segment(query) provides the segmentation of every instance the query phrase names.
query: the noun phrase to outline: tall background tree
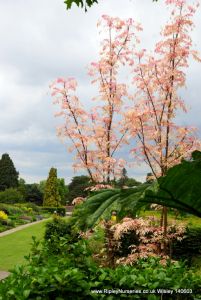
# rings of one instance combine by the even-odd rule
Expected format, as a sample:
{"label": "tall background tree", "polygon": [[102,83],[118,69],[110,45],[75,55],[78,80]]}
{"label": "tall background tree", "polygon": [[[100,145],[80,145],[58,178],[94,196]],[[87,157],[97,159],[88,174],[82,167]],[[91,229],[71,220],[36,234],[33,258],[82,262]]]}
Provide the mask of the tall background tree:
{"label": "tall background tree", "polygon": [[57,169],[53,168],[51,168],[49,174],[46,184],[45,189],[44,197],[43,202],[43,206],[52,207],[57,207],[61,205],[61,198],[59,194],[58,188],[57,177]]}
{"label": "tall background tree", "polygon": [[61,204],[64,205],[65,205],[68,199],[68,195],[69,191],[68,187],[65,183],[65,182],[64,178],[58,178],[57,181],[58,186],[58,190],[61,200]]}
{"label": "tall background tree", "polygon": [[68,203],[71,203],[73,199],[79,197],[83,197],[83,198],[87,196],[88,195],[88,191],[86,189],[90,187],[92,184],[92,183],[89,176],[81,175],[82,176],[77,176],[73,177],[69,185],[68,186],[68,190],[69,190],[67,195],[67,199]]}
{"label": "tall background tree", "polygon": [[35,203],[37,205],[42,205],[43,203],[43,193],[40,191],[39,186],[37,183],[32,183],[34,184],[26,184],[25,186],[26,192],[25,197],[25,201]]}
{"label": "tall background tree", "polygon": [[18,179],[19,173],[17,172],[13,162],[9,155],[9,154],[6,153],[2,155],[0,162],[0,190],[2,191],[8,188],[14,188],[18,186]]}
{"label": "tall background tree", "polygon": [[[68,187],[65,183],[65,182],[64,178],[57,178],[58,191],[61,199],[61,204],[64,205],[65,205],[68,199],[67,200],[68,192]],[[38,186],[39,189],[42,194],[43,195],[44,195],[47,182],[47,180],[44,180],[40,181],[40,182]]]}

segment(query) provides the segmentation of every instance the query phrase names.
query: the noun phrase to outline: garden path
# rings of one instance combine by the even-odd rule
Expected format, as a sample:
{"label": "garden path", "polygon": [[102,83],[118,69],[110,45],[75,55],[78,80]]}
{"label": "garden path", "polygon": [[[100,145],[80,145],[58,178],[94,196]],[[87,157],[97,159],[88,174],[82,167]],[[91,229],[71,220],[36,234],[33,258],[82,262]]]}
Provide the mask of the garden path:
{"label": "garden path", "polygon": [[0,271],[0,280],[2,280],[10,275],[10,273],[6,271]]}
{"label": "garden path", "polygon": [[41,220],[33,222],[23,225],[21,225],[15,228],[11,229],[5,231],[0,233],[0,237],[2,237],[6,235],[10,234],[23,229],[30,226],[44,221],[48,219],[44,219],[42,220]]}

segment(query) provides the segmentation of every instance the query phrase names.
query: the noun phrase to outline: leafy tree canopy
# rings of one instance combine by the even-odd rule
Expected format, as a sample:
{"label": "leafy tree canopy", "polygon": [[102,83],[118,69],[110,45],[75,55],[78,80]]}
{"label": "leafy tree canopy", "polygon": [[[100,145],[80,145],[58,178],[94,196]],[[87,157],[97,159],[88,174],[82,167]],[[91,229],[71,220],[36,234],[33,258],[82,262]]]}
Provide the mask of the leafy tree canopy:
{"label": "leafy tree canopy", "polygon": [[23,200],[23,195],[18,190],[14,188],[9,188],[5,190],[0,192],[0,203],[4,203],[13,204],[23,202],[24,198]]}
{"label": "leafy tree canopy", "polygon": [[[69,9],[71,9],[73,3],[77,5],[77,6],[83,8],[83,6],[86,12],[87,10],[87,9],[91,7],[94,3],[98,3],[98,0],[65,0],[64,3],[66,4],[66,8]],[[157,2],[159,0],[153,0],[153,2]]]}
{"label": "leafy tree canopy", "polygon": [[64,178],[58,178],[57,180],[58,190],[61,200],[61,204],[64,205],[65,205],[67,200],[68,194],[69,191],[67,185],[66,187]]}
{"label": "leafy tree canopy", "polygon": [[[42,205],[43,199],[43,195],[39,188],[39,185],[35,183],[31,184],[26,184],[25,187],[25,199],[27,202],[31,202],[36,204],[37,205]],[[19,187],[20,191],[22,191],[23,187],[21,184]]]}
{"label": "leafy tree canopy", "polygon": [[85,189],[91,186],[92,184],[90,180],[89,176],[81,175],[82,176],[77,176],[73,177],[72,181],[71,182],[68,186],[69,192],[67,196],[68,202],[71,203],[74,198],[79,197],[85,197],[89,194],[88,193]]}

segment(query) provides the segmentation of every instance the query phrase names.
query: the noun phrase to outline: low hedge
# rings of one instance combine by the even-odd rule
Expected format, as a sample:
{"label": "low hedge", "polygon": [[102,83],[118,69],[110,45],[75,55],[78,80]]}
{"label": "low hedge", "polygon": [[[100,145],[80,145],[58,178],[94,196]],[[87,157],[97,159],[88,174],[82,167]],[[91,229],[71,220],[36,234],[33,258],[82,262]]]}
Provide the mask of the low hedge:
{"label": "low hedge", "polygon": [[66,211],[65,207],[41,207],[41,210],[44,211],[49,212],[53,214],[53,213],[57,212],[57,214],[61,216],[65,216],[66,212]]}

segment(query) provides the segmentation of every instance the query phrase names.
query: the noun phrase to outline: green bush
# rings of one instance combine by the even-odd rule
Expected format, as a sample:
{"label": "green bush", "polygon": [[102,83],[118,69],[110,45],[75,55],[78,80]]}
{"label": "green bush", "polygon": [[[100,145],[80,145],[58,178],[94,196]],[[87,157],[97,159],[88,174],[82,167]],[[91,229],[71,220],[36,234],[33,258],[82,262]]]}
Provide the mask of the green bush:
{"label": "green bush", "polygon": [[44,211],[52,213],[52,214],[56,211],[58,215],[63,216],[65,216],[66,212],[66,211],[65,207],[41,207],[41,210]]}
{"label": "green bush", "polygon": [[[46,225],[45,240],[41,243],[34,240],[31,253],[27,258],[28,262],[25,266],[17,266],[8,278],[0,282],[0,300],[4,300],[6,294],[6,300],[23,300],[27,299],[32,300],[36,299],[41,300],[60,300],[73,299],[77,300],[104,299],[108,300],[125,299],[156,300],[161,299],[161,294],[156,289],[170,289],[174,291],[174,295],[162,294],[163,300],[183,300],[200,299],[201,291],[201,277],[186,268],[184,263],[168,261],[165,265],[161,265],[158,259],[153,257],[146,260],[140,260],[133,266],[119,266],[115,268],[111,268],[101,267],[95,263],[93,256],[95,244],[95,240],[102,241],[104,238],[104,233],[101,228],[97,228],[94,233],[93,241],[80,238],[73,231],[71,225],[70,218],[66,220],[56,217]],[[155,294],[147,294],[145,293],[129,295],[121,294],[94,293],[90,290],[104,290],[102,289],[119,290],[156,290]],[[179,289],[193,291],[193,294],[184,293],[175,293]]]}
{"label": "green bush", "polygon": [[114,269],[100,267],[95,264],[92,258],[92,254],[88,249],[86,240],[80,240],[79,242],[66,244],[66,250],[59,255],[51,255],[45,245],[40,249],[41,245],[36,241],[32,249],[32,254],[28,257],[29,263],[25,266],[17,266],[9,277],[0,283],[0,300],[4,300],[6,294],[7,300],[17,300],[34,299],[47,300],[56,299],[60,300],[71,299],[79,300],[102,299],[112,300],[121,299],[138,299],[157,300],[161,299],[160,293],[151,295],[147,295],[146,293],[129,295],[121,294],[106,294],[92,293],[91,290],[101,290],[105,289],[122,290],[142,290],[172,289],[175,291],[178,289],[186,289],[193,290],[193,294],[178,294],[174,293],[172,296],[163,294],[163,299],[181,300],[193,299],[201,294],[201,278],[186,270],[184,264],[168,262],[167,266],[162,266],[157,259],[153,258],[146,261],[139,260],[137,266],[120,266]]}
{"label": "green bush", "polygon": [[197,227],[189,227],[186,232],[185,235],[184,239],[180,241],[175,241],[172,246],[172,257],[175,259],[180,259],[187,260],[190,266],[193,257],[197,256],[201,254],[201,228]]}
{"label": "green bush", "polygon": [[15,203],[23,202],[23,196],[18,190],[13,188],[9,188],[4,191],[0,192],[0,203],[14,204]]}
{"label": "green bush", "polygon": [[47,244],[47,246],[50,252],[55,253],[59,253],[63,250],[60,244],[60,243],[64,242],[65,245],[67,241],[74,242],[75,242],[76,235],[74,235],[71,227],[69,223],[65,220],[57,216],[55,216],[52,220],[46,223],[46,228],[44,238]]}

